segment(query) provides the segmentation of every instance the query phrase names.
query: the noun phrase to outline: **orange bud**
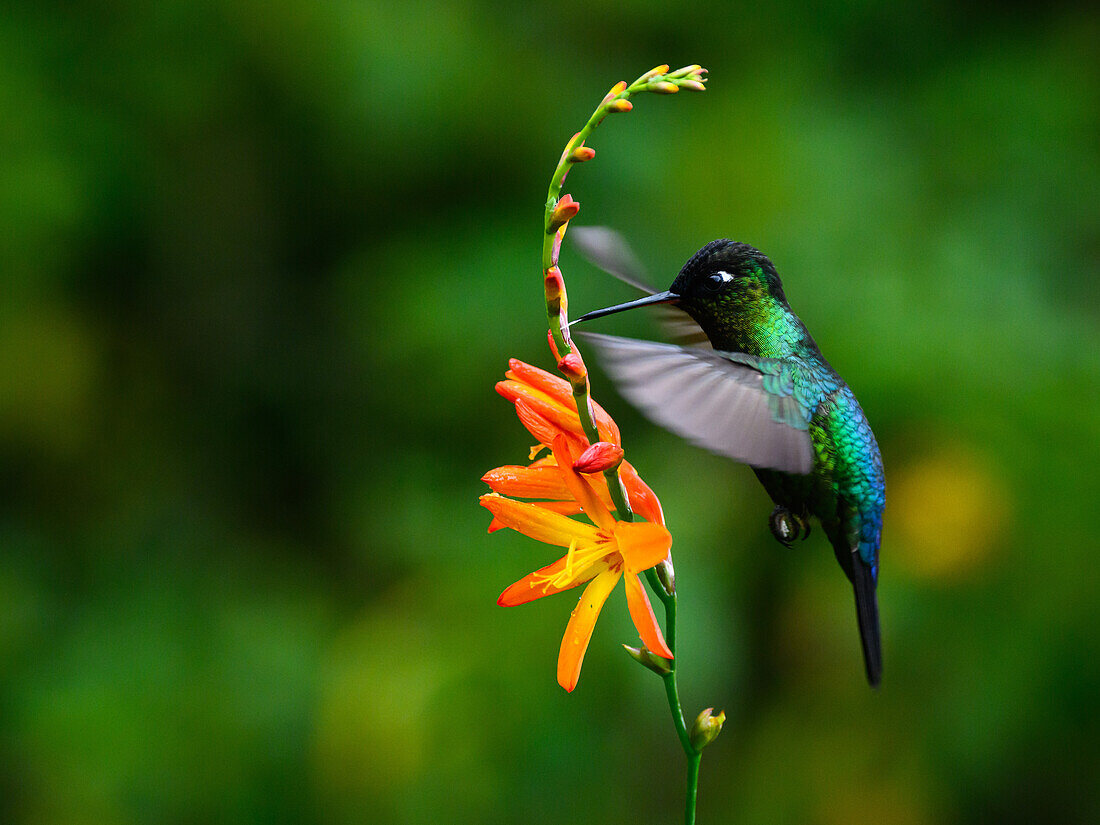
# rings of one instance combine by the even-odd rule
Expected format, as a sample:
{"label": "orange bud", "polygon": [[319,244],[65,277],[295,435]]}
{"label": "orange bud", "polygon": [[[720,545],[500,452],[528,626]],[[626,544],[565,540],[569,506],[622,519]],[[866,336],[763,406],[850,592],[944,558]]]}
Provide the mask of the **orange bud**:
{"label": "orange bud", "polygon": [[707,89],[701,81],[688,79],[680,81],[679,87],[694,91],[704,91]]}
{"label": "orange bud", "polygon": [[574,461],[573,466],[576,471],[588,474],[602,472],[617,467],[623,459],[624,451],[621,447],[604,441],[600,441],[590,446]]}
{"label": "orange bud", "polygon": [[656,82],[650,82],[647,86],[648,90],[661,94],[673,94],[678,92],[679,88],[676,84],[666,81],[660,81]]}
{"label": "orange bud", "polygon": [[662,64],[643,74],[643,78],[647,79],[655,76],[667,74],[669,70],[669,65],[665,64]]}
{"label": "orange bud", "polygon": [[561,227],[578,214],[580,208],[579,203],[574,200],[571,195],[567,194],[562,196],[554,207],[551,213],[547,230],[547,234],[551,234],[556,232]]}
{"label": "orange bud", "polygon": [[557,364],[559,371],[572,383],[583,382],[587,377],[587,372],[583,360],[579,354],[575,352],[570,352],[560,359]]}
{"label": "orange bud", "polygon": [[592,159],[595,155],[595,150],[589,147],[581,146],[573,150],[573,151],[570,155],[570,160],[575,163],[580,162],[584,162]]}
{"label": "orange bud", "polygon": [[633,109],[633,105],[628,99],[616,99],[607,106],[609,112],[628,112]]}
{"label": "orange bud", "polygon": [[544,287],[547,301],[560,301],[561,297],[565,292],[565,286],[563,278],[559,268],[555,266],[545,271],[544,278]]}
{"label": "orange bud", "polygon": [[615,96],[619,94],[627,88],[628,84],[624,81],[619,81],[611,88],[605,98],[605,100]]}

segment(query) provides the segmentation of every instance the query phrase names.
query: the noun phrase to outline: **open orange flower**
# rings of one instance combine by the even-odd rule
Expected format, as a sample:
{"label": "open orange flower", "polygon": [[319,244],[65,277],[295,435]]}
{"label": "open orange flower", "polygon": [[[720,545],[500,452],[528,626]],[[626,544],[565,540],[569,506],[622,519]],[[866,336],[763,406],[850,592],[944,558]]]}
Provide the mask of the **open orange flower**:
{"label": "open orange flower", "polygon": [[591,484],[573,469],[574,458],[567,435],[561,432],[552,438],[553,465],[544,464],[535,469],[557,473],[574,503],[594,522],[590,525],[534,503],[517,501],[491,492],[479,500],[494,516],[494,521],[540,541],[568,548],[567,554],[554,563],[532,573],[507,588],[497,601],[506,607],[521,604],[589,582],[570,617],[559,652],[557,671],[558,683],[569,692],[575,688],[594,626],[604,602],[620,578],[624,578],[629,613],[646,648],[663,658],[672,659],[638,574],[660,563],[668,555],[672,539],[664,524],[617,521]]}
{"label": "open orange flower", "polygon": [[[505,381],[497,382],[497,392],[514,403],[518,417],[538,442],[531,454],[532,460],[545,448],[550,448],[558,435],[565,436],[572,455],[580,455],[589,445],[582,428],[569,382],[516,359],[511,359]],[[564,483],[562,475],[555,469],[555,459],[549,456],[534,461],[529,466],[509,465],[490,470],[482,479],[496,492],[506,495],[545,500],[537,502],[537,506],[566,515],[580,513],[582,508]],[[623,461],[618,469],[632,510],[650,522],[663,525],[664,519],[659,500],[629,462]],[[621,437],[617,425],[601,406],[592,401],[593,418],[601,440],[621,447]],[[589,480],[600,500],[609,509],[613,507],[605,479],[599,474],[591,474]],[[489,528],[491,532],[504,526],[495,518]]]}

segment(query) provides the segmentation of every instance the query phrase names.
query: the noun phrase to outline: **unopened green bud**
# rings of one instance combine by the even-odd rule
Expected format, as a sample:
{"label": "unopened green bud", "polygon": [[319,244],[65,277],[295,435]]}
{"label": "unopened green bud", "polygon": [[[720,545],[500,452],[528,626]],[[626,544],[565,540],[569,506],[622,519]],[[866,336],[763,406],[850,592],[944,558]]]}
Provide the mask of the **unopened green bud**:
{"label": "unopened green bud", "polygon": [[670,555],[656,565],[654,569],[657,577],[666,595],[671,596],[675,594],[675,574],[673,565]]}
{"label": "unopened green bud", "polygon": [[632,658],[640,664],[663,677],[671,672],[672,661],[656,655],[647,649],[644,645],[639,648],[635,648],[624,644],[624,648]]}
{"label": "unopened green bud", "polygon": [[699,714],[692,725],[690,733],[690,741],[696,751],[700,751],[716,739],[720,733],[725,720],[724,711],[714,714],[714,708],[707,708]]}

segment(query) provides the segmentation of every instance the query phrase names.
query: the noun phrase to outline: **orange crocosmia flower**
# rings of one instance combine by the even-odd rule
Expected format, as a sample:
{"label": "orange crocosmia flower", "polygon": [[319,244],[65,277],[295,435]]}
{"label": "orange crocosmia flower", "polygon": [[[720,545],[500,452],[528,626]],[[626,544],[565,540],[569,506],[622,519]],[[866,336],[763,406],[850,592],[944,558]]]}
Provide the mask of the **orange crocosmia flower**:
{"label": "orange crocosmia flower", "polygon": [[[532,450],[532,458],[544,447],[551,447],[556,436],[566,436],[571,454],[580,455],[589,445],[582,428],[569,382],[517,359],[510,359],[506,380],[495,385],[498,393],[514,403],[518,417],[541,446]],[[510,466],[490,471],[483,479],[495,492],[525,498],[551,499],[538,505],[567,515],[580,512],[579,505],[563,503],[574,499],[562,489],[560,479],[554,492],[533,492],[554,475],[550,473],[525,473],[527,469],[534,470],[540,465],[537,461],[528,467]],[[664,524],[660,502],[629,462],[623,461],[618,469],[632,510],[652,524]],[[621,447],[621,435],[616,423],[599,404],[592,402],[593,419],[601,439]],[[589,479],[603,503],[609,508],[613,505],[603,475],[593,474]],[[502,528],[499,520],[495,519],[489,531]]]}
{"label": "orange crocosmia flower", "polygon": [[573,469],[573,458],[566,436],[560,433],[552,442],[555,465],[530,469],[556,471],[574,500],[593,523],[583,522],[532,503],[517,501],[492,492],[479,499],[500,524],[543,542],[569,548],[564,557],[516,582],[503,592],[497,602],[505,606],[519,605],[588,582],[577,606],[572,612],[559,651],[557,674],[559,684],[569,692],[575,688],[594,626],[604,602],[620,578],[624,579],[629,612],[641,639],[649,650],[664,658],[672,659],[638,574],[667,558],[672,538],[663,524],[618,522],[590,483]]}

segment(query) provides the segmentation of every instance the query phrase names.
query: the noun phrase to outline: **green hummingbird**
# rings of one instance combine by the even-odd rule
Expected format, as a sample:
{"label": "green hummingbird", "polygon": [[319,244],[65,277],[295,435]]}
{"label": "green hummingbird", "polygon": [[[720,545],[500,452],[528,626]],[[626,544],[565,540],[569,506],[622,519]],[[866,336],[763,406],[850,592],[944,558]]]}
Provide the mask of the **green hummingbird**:
{"label": "green hummingbird", "polygon": [[657,423],[705,449],[749,464],[776,506],[768,522],[775,538],[784,544],[809,536],[811,515],[818,520],[853,588],[867,678],[872,687],[880,682],[882,666],[876,588],[885,495],[884,471],[880,452],[869,424],[851,389],[827,361],[810,333],[791,309],[775,266],[761,251],[747,244],[721,238],[706,245],[687,261],[667,291],[655,292],[634,275],[638,265],[617,235],[603,228],[571,231],[583,255],[615,275],[650,293],[644,298],[584,314],[574,324],[641,306],[667,304],[687,314],[702,345],[681,346],[586,333],[624,396]]}

